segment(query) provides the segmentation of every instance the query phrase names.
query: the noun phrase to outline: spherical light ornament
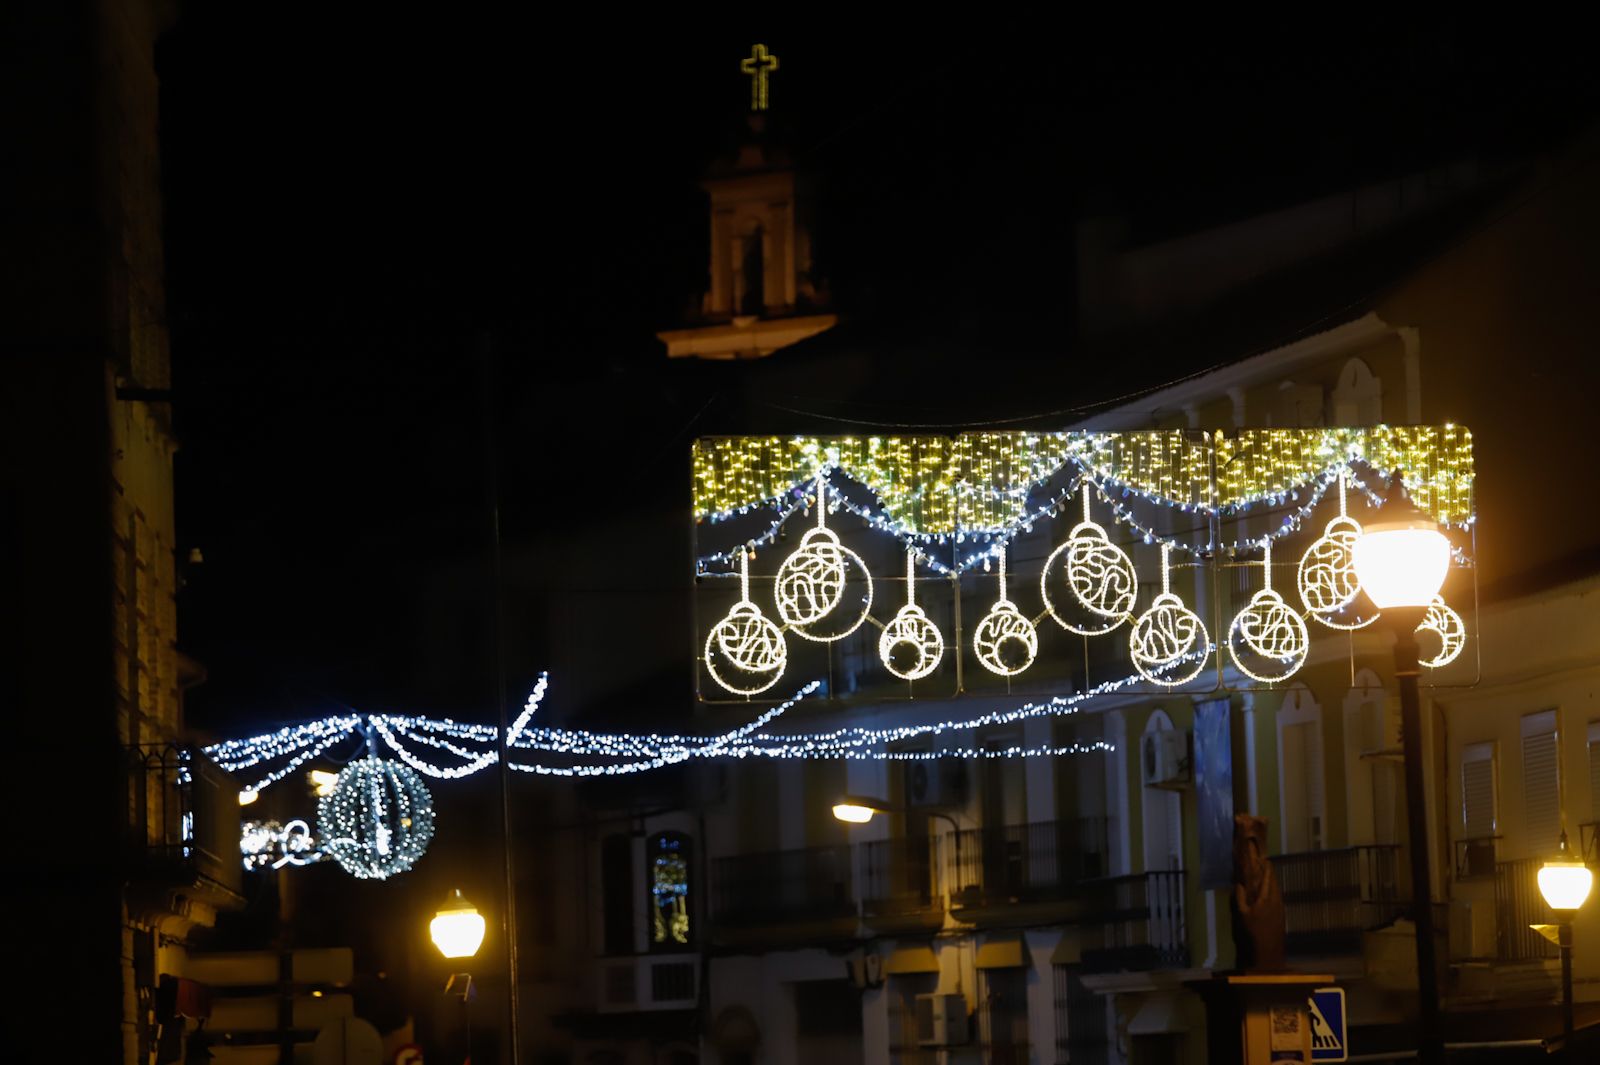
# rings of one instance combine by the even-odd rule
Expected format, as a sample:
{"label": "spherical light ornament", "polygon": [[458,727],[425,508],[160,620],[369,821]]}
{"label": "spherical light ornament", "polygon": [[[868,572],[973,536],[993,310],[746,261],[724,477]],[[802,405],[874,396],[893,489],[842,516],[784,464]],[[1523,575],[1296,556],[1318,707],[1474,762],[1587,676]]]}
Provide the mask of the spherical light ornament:
{"label": "spherical light ornament", "polygon": [[[1126,552],[1110,542],[1104,529],[1089,518],[1089,488],[1086,483],[1082,489],[1084,518],[1048,558],[1040,577],[1041,595],[1050,616],[1064,628],[1081,635],[1100,635],[1111,631],[1127,620],[1136,598],[1138,584],[1136,572]],[[1064,586],[1066,601],[1058,601],[1054,585]]]}
{"label": "spherical light ornament", "polygon": [[916,680],[927,676],[937,669],[944,651],[944,641],[940,632],[919,607],[907,603],[884,628],[878,643],[878,652],[886,668],[897,677],[907,680]]}
{"label": "spherical light ornament", "polygon": [[1286,679],[1302,668],[1309,650],[1309,634],[1304,621],[1275,591],[1267,588],[1257,592],[1232,621],[1227,642],[1230,657],[1241,672],[1258,681],[1272,683]]}
{"label": "spherical light ornament", "polygon": [[825,527],[806,531],[799,547],[784,562],[778,572],[774,593],[778,614],[785,624],[792,626],[808,625],[821,620],[838,606],[845,590],[846,565],[837,536]]}
{"label": "spherical light ornament", "polygon": [[809,641],[821,643],[835,642],[851,634],[865,622],[870,614],[874,591],[872,579],[865,563],[857,553],[841,545],[837,549],[841,564],[841,593],[833,610],[816,620],[805,624],[789,621],[788,630]]}
{"label": "spherical light ornament", "polygon": [[742,695],[754,695],[771,688],[780,678],[787,664],[787,649],[781,630],[751,602],[741,601],[710,631],[705,644],[704,658],[707,669],[715,681],[728,691]]}
{"label": "spherical light ornament", "polygon": [[1426,631],[1435,634],[1440,641],[1440,650],[1434,655],[1419,663],[1430,668],[1440,668],[1455,660],[1466,645],[1466,632],[1464,622],[1460,615],[1446,604],[1442,597],[1436,596],[1423,621],[1416,630],[1419,634]]}
{"label": "spherical light ornament", "polygon": [[346,765],[332,791],[318,802],[318,832],[323,850],[352,875],[362,879],[383,879],[408,871],[424,853],[434,833],[435,822],[431,796],[419,775],[404,765],[370,755]]}
{"label": "spherical light ornament", "polygon": [[989,612],[981,619],[974,633],[973,645],[976,657],[985,668],[998,675],[1013,676],[1022,672],[1032,664],[1037,653],[1037,632],[1032,622],[1021,614],[1011,602],[1003,599],[996,602]]}
{"label": "spherical light ornament", "polygon": [[1129,634],[1130,657],[1137,671],[1148,680],[1161,686],[1176,687],[1192,681],[1202,670],[1208,657],[1209,636],[1201,619],[1174,594],[1163,591],[1136,620]]}
{"label": "spherical light ornament", "polygon": [[1310,616],[1328,627],[1344,630],[1359,629],[1371,624],[1379,616],[1375,611],[1364,616],[1353,610],[1362,591],[1353,560],[1353,547],[1362,534],[1361,525],[1342,514],[1328,523],[1323,536],[1313,542],[1302,556],[1298,569],[1298,586],[1300,595]]}
{"label": "spherical light ornament", "polygon": [[974,652],[983,667],[1001,676],[1014,676],[1027,669],[1033,662],[1037,654],[1038,640],[1036,628],[1007,598],[1007,552],[1003,545],[999,553],[999,599],[979,622],[974,632],[973,642]]}

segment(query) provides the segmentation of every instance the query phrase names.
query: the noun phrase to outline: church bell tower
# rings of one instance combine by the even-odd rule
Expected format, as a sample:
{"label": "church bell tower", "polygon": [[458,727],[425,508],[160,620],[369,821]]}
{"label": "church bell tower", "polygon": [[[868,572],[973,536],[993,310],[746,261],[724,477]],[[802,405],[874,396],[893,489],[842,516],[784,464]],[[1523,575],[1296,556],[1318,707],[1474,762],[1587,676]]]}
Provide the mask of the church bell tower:
{"label": "church bell tower", "polygon": [[671,358],[736,359],[762,357],[830,328],[837,322],[812,280],[810,234],[793,166],[768,131],[767,118],[771,74],[778,69],[778,58],[758,43],[740,67],[751,80],[747,131],[734,155],[715,164],[702,182],[710,201],[709,283],[696,324],[657,333]]}

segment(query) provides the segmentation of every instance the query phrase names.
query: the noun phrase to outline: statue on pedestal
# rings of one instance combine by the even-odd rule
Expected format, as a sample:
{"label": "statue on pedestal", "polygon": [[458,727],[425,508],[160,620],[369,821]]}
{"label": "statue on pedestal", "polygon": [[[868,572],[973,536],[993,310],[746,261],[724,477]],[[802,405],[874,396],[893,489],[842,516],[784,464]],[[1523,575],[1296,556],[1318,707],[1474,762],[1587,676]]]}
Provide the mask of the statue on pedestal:
{"label": "statue on pedestal", "polygon": [[1237,968],[1244,970],[1281,970],[1285,968],[1285,909],[1281,889],[1266,853],[1267,820],[1252,814],[1242,813],[1234,817],[1232,912]]}

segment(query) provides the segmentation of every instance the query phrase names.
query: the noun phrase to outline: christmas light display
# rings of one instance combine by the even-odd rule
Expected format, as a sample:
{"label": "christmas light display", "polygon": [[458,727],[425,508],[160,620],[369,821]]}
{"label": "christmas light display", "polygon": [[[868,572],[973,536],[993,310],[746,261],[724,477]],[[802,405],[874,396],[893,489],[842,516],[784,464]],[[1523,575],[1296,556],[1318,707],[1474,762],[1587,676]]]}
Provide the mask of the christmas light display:
{"label": "christmas light display", "polygon": [[1309,634],[1303,619],[1272,589],[1272,540],[1263,541],[1264,585],[1234,617],[1226,641],[1230,657],[1239,671],[1250,678],[1266,683],[1276,683],[1293,675],[1303,664],[1309,652]]}
{"label": "christmas light display", "polygon": [[907,600],[881,633],[878,645],[879,656],[886,669],[896,676],[909,681],[920,679],[934,672],[943,657],[944,645],[942,634],[915,603],[915,573],[917,553],[909,548],[906,553]]}
{"label": "christmas light display", "polygon": [[324,856],[317,846],[309,825],[304,820],[294,819],[283,825],[274,820],[243,822],[240,846],[243,865],[247,870],[278,869],[288,865],[306,865],[322,860]]}
{"label": "christmas light display", "polygon": [[1004,676],[1018,675],[1032,664],[1037,654],[1038,640],[1035,627],[1007,597],[1007,553],[1002,549],[999,554],[999,597],[974,630],[973,644],[974,652],[980,664],[993,673]]}
{"label": "christmas light display", "polygon": [[1201,619],[1170,590],[1170,545],[1161,545],[1161,590],[1148,609],[1138,617],[1129,633],[1129,648],[1132,661],[1141,676],[1154,683],[1166,687],[1177,687],[1189,682],[1199,675],[1210,655],[1209,635]]}
{"label": "christmas light display", "polygon": [[1339,472],[1339,514],[1327,524],[1323,535],[1313,542],[1303,555],[1298,568],[1298,588],[1309,615],[1328,627],[1346,630],[1358,629],[1371,624],[1379,616],[1377,611],[1369,609],[1364,616],[1347,616],[1356,603],[1361,589],[1353,561],[1353,548],[1362,531],[1360,524],[1350,517],[1347,509],[1345,472]]}
{"label": "christmas light display", "polygon": [[817,527],[806,532],[798,549],[784,561],[778,572],[774,596],[780,618],[789,626],[801,626],[819,621],[838,606],[843,595],[847,573],[843,552],[837,536],[826,528],[825,477],[819,476],[816,483]]}
{"label": "christmas light display", "polygon": [[409,870],[425,851],[434,833],[434,814],[431,796],[420,777],[408,767],[377,756],[369,736],[369,755],[346,765],[332,793],[319,800],[317,822],[323,850],[345,870],[360,879],[384,879]]}

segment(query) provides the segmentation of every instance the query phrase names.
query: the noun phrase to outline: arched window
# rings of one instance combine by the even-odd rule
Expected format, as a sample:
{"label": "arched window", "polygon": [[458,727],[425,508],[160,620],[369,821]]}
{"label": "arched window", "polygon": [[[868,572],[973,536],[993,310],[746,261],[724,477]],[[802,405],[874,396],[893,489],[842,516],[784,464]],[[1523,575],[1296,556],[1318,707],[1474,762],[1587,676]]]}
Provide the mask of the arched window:
{"label": "arched window", "polygon": [[1281,840],[1284,853],[1298,853],[1323,849],[1326,845],[1322,724],[1321,708],[1303,683],[1287,691],[1277,716],[1281,810]]}
{"label": "arched window", "polygon": [[[1183,867],[1181,796],[1177,791],[1155,786],[1151,783],[1152,768],[1147,759],[1141,757],[1141,777],[1144,784],[1142,799],[1142,816],[1144,864],[1145,871],[1177,870]],[[1155,710],[1144,728],[1144,736],[1159,732],[1173,732],[1174,726],[1169,716],[1162,710]]]}
{"label": "arched window", "polygon": [[649,837],[646,850],[647,886],[651,918],[650,941],[652,951],[685,949],[691,945],[691,919],[692,907],[691,884],[692,853],[689,837],[679,832],[658,832]]}
{"label": "arched window", "polygon": [[742,315],[760,315],[765,307],[765,268],[766,248],[765,229],[758,223],[753,223],[743,238],[739,268],[741,282],[738,313]]}
{"label": "arched window", "polygon": [[1382,422],[1382,389],[1380,379],[1374,376],[1368,366],[1362,359],[1352,358],[1343,367],[1332,396],[1334,426],[1371,426]]}

